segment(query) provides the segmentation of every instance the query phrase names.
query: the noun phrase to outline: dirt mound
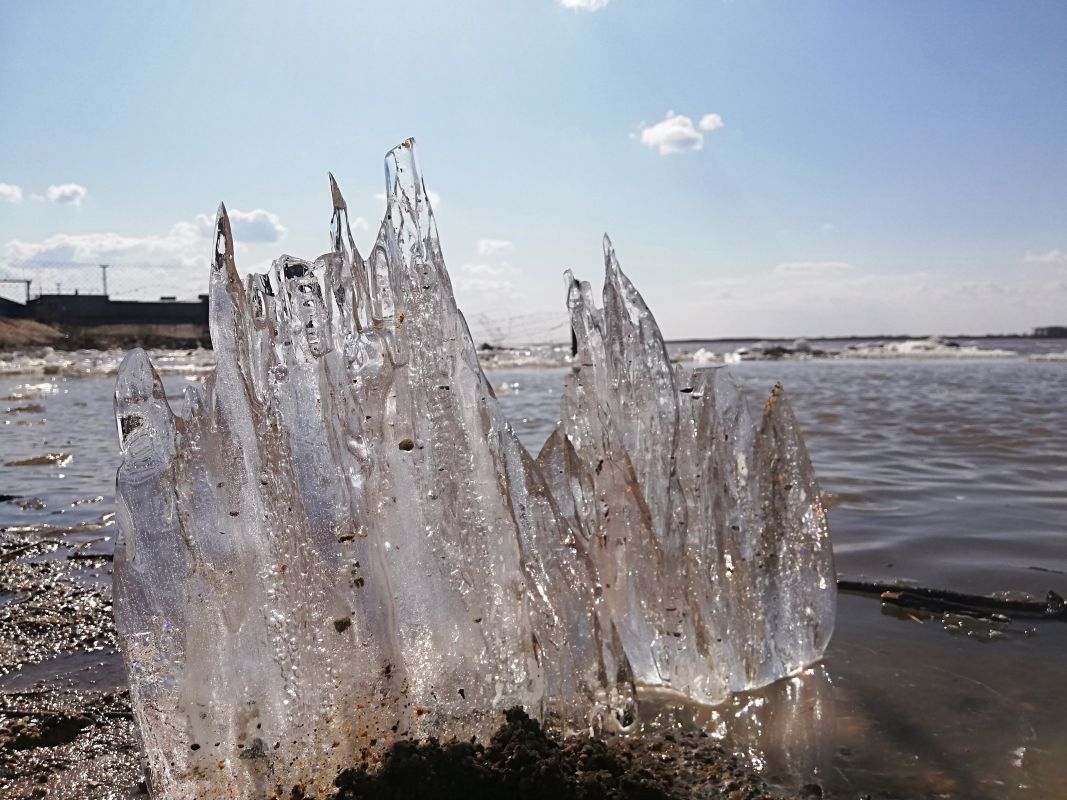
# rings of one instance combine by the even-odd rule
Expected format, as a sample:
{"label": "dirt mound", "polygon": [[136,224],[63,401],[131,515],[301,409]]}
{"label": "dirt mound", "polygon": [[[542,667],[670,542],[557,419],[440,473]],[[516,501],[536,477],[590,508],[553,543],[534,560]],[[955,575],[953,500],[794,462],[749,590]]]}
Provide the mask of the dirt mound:
{"label": "dirt mound", "polygon": [[18,348],[61,344],[65,337],[63,333],[54,328],[32,320],[0,317],[0,348]]}
{"label": "dirt mound", "polygon": [[487,745],[463,741],[402,741],[393,746],[380,768],[372,770],[365,765],[346,771],[337,779],[340,800],[398,800],[424,796],[442,800],[676,800],[687,798],[766,800],[778,798],[740,758],[726,752],[705,734],[645,733],[637,736],[602,739],[579,737],[561,740],[548,735],[518,707],[506,712],[506,720]]}

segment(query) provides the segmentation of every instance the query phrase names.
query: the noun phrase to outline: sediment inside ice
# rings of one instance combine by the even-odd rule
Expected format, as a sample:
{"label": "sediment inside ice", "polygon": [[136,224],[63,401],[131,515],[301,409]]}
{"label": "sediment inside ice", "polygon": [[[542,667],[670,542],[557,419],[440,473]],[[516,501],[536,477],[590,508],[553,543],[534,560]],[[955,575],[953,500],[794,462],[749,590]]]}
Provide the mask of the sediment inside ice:
{"label": "sediment inside ice", "polygon": [[433,215],[409,139],[386,156],[388,211],[366,259],[355,248],[343,196],[332,179],[331,251],[312,261],[282,255],[268,274],[238,275],[226,208],[219,208],[210,284],[210,326],[218,366],[203,387],[189,387],[176,414],[145,353],[130,352],[120,370],[114,403],[123,458],[118,477],[122,537],[115,553],[115,611],[154,795],[177,798],[327,796],[340,769],[376,757],[398,737],[487,737],[506,708],[520,705],[547,724],[566,731],[616,729],[635,720],[635,686],[656,686],[709,704],[792,673],[821,657],[833,624],[834,578],[827,528],[809,458],[783,393],[776,388],[756,431],[730,378],[720,371],[675,372],[651,313],[606,246],[605,309],[596,308],[587,285],[568,279],[568,304],[580,345],[578,365],[568,377],[559,426],[536,460],[520,445],[479,366],[476,349],[452,293]]}

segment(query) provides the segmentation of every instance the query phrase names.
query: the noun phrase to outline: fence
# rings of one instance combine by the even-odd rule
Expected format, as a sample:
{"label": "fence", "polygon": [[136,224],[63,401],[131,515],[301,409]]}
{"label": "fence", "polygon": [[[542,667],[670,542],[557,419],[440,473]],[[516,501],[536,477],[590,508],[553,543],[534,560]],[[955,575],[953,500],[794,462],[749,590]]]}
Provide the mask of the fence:
{"label": "fence", "polygon": [[559,312],[544,312],[515,315],[504,313],[475,313],[466,316],[475,344],[487,343],[496,346],[512,347],[526,345],[551,344],[570,342],[570,324],[566,312]]}
{"label": "fence", "polygon": [[194,300],[207,291],[207,270],[179,264],[96,264],[77,262],[39,261],[0,261],[0,297],[19,302],[45,294],[76,294],[107,295],[116,300],[154,301],[164,297],[172,297],[179,300]]}

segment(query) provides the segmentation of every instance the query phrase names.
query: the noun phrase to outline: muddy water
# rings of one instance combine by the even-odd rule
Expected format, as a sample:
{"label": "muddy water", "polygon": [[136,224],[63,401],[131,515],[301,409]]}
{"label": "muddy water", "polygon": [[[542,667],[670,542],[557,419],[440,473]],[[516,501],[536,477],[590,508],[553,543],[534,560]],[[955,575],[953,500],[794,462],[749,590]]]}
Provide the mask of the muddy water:
{"label": "muddy water", "polygon": [[[784,382],[804,429],[823,488],[833,496],[831,522],[839,571],[844,577],[915,581],[924,585],[978,593],[1067,591],[1067,364],[1008,359],[976,362],[865,362],[743,363],[731,369],[759,403],[776,380]],[[992,626],[892,612],[870,598],[842,595],[835,637],[825,661],[807,673],[716,710],[662,708],[664,724],[698,721],[750,755],[771,779],[794,787],[818,782],[831,797],[1067,798],[1067,696],[1067,623],[1022,621]],[[87,553],[108,552],[114,533],[114,423],[109,412],[112,377],[0,378],[0,497],[0,527],[20,536],[70,541]],[[535,452],[556,420],[563,370],[491,371],[490,378],[523,441]],[[69,680],[122,683],[115,654],[96,652]],[[0,689],[20,688],[65,668],[59,661],[0,677]],[[168,391],[177,397],[186,377],[166,377]]]}

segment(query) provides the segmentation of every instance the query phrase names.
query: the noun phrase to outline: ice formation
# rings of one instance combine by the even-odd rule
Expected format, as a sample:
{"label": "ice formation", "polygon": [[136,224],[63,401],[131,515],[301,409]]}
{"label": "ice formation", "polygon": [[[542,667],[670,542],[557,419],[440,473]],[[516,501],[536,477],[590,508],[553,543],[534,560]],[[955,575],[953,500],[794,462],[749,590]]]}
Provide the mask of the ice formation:
{"label": "ice formation", "polygon": [[115,612],[154,796],[189,798],[328,796],[339,769],[375,756],[399,737],[487,737],[505,707],[520,705],[553,727],[568,731],[623,728],[635,719],[635,688],[648,685],[710,704],[795,672],[820,657],[832,629],[835,585],[827,529],[812,468],[785,396],[776,387],[757,431],[735,386],[722,371],[675,372],[651,314],[606,247],[605,309],[594,308],[588,287],[568,277],[570,313],[581,346],[579,364],[567,381],[560,425],[535,461],[519,443],[494,396],[451,290],[433,215],[409,140],[386,155],[388,209],[368,259],[355,250],[344,200],[332,178],[331,251],[312,262],[283,255],[268,274],[238,275],[227,213],[219,207],[210,282],[210,326],[218,365],[204,386],[190,385],[176,415],[146,354],[133,350],[120,368],[114,401],[123,460],[118,475],[121,534],[115,554]]}
{"label": "ice formation", "polygon": [[610,242],[605,236],[604,309],[594,307],[590,286],[567,273],[568,304],[578,344],[578,365],[565,384],[560,423],[537,458],[557,500],[592,556],[602,593],[618,629],[637,684],[676,691],[702,703],[719,704],[732,692],[756,688],[793,673],[821,657],[832,631],[835,608],[835,576],[826,518],[810,460],[782,387],[777,385],[766,403],[760,427],[755,430],[741,394],[725,370],[712,368],[685,372],[672,366],[656,321],[620,267]]}

